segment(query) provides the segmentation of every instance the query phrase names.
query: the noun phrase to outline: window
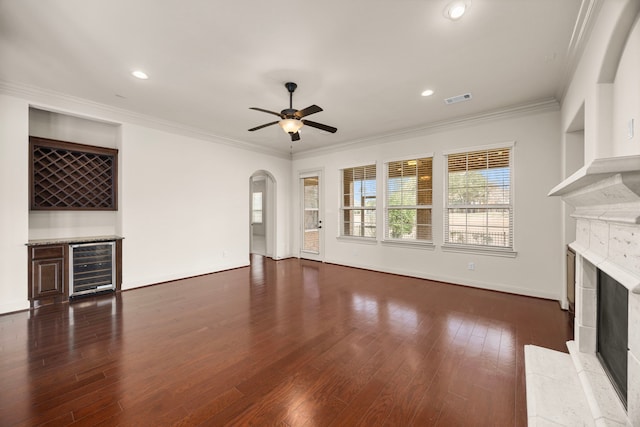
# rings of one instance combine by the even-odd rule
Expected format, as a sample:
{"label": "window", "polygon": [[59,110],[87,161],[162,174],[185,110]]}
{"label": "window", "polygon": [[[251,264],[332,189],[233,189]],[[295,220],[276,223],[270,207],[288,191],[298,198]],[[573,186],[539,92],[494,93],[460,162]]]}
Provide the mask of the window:
{"label": "window", "polygon": [[252,195],[252,223],[257,224],[262,224],[263,220],[263,207],[262,198],[263,192],[253,192]]}
{"label": "window", "polygon": [[447,191],[445,215],[445,244],[503,248],[513,249],[513,214],[511,177],[512,147],[500,147],[469,152],[451,153],[447,155]]}
{"label": "window", "polygon": [[342,236],[369,237],[376,238],[376,164],[371,165],[342,169],[342,205],[341,209],[342,217]]}
{"label": "window", "polygon": [[428,242],[432,242],[432,157],[426,157],[415,159],[390,162],[386,164],[386,195],[385,218],[385,239],[394,240]]}

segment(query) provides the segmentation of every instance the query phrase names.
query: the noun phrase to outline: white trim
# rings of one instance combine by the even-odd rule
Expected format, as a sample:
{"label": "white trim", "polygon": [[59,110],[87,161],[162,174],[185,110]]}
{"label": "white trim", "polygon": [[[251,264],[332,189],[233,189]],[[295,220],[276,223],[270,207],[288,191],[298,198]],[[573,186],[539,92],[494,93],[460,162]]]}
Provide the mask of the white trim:
{"label": "white trim", "polygon": [[514,258],[517,256],[517,252],[510,248],[504,248],[492,246],[483,246],[459,245],[446,243],[441,246],[443,252],[451,252],[466,253],[482,255],[505,257],[510,258]]}
{"label": "white trim", "polygon": [[492,282],[486,282],[467,279],[462,279],[447,275],[436,275],[420,271],[396,269],[397,268],[382,268],[378,265],[346,262],[342,259],[328,259],[324,262],[333,264],[399,275],[441,282],[447,284],[477,288],[509,293],[513,294],[547,299],[556,301],[560,298],[558,293],[540,291],[537,289],[514,287],[508,284]]}
{"label": "white trim", "polygon": [[387,246],[401,247],[413,249],[434,250],[436,246],[432,241],[410,240],[396,240],[388,239],[383,241],[382,239],[381,244]]}
{"label": "white trim", "polygon": [[444,120],[423,126],[371,137],[363,138],[348,142],[303,151],[292,155],[293,160],[318,156],[325,154],[334,154],[343,151],[360,148],[370,148],[374,145],[396,142],[401,140],[433,134],[441,131],[467,127],[489,121],[506,119],[560,110],[560,105],[555,98],[547,98],[533,102],[515,105],[510,107],[457,118],[449,120]]}
{"label": "white trim", "polygon": [[428,152],[430,153],[417,154],[399,157],[395,157],[388,160],[383,160],[383,165],[385,165],[391,162],[404,161],[411,160],[415,160],[423,158],[434,158],[434,152]]}
{"label": "white trim", "polygon": [[[270,256],[274,259],[279,259],[278,250],[277,215],[278,215],[277,200],[277,192],[278,182],[272,173],[267,170],[261,169],[255,171],[250,177],[249,188],[251,192],[253,182],[258,181],[265,181],[265,193],[262,195],[267,197],[263,199],[264,207],[267,217],[266,223],[263,216],[263,222],[265,229],[265,248],[266,256]],[[253,234],[251,231],[251,226],[249,226],[250,232],[250,250],[252,247]]]}
{"label": "white trim", "polygon": [[323,168],[308,168],[310,169],[298,170],[298,177],[299,179],[317,176],[319,171],[323,171]]}
{"label": "white trim", "polygon": [[377,242],[377,238],[373,237],[357,236],[348,236],[338,235],[340,236],[336,236],[336,240],[350,243],[354,243],[372,245],[377,245],[378,241]]}
{"label": "white trim", "polygon": [[517,141],[514,140],[497,143],[476,146],[471,146],[463,148],[458,148],[450,150],[443,151],[443,156],[447,156],[451,154],[457,154],[477,151],[497,149],[504,148],[508,148],[513,149]]}
{"label": "white trim", "polygon": [[562,104],[568,91],[573,77],[584,52],[585,47],[596,23],[601,8],[605,1],[603,0],[581,0],[581,4],[568,47],[566,54],[567,59],[562,71],[562,76],[555,95],[556,99]]}
{"label": "white trim", "polygon": [[341,171],[345,169],[349,169],[367,166],[372,165],[374,165],[376,169],[376,175],[377,177],[378,168],[379,164],[378,166],[379,161],[375,160],[360,160],[356,162],[345,163],[344,165],[338,167],[338,171]]}
{"label": "white trim", "polygon": [[32,108],[103,122],[123,125],[128,124],[133,124],[177,135],[204,140],[236,148],[268,155],[278,158],[291,159],[290,153],[256,144],[217,135],[198,128],[187,126],[179,123],[161,119],[155,117],[65,94],[58,92],[24,84],[12,83],[0,80],[0,93],[26,100]]}

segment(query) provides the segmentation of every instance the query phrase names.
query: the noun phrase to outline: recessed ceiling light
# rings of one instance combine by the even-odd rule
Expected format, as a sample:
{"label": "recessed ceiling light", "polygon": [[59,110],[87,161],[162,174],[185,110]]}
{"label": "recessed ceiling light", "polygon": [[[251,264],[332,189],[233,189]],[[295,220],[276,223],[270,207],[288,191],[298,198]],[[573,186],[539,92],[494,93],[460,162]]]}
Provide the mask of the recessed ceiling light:
{"label": "recessed ceiling light", "polygon": [[469,1],[456,1],[449,4],[445,9],[445,16],[452,20],[457,20],[461,18],[469,8]]}
{"label": "recessed ceiling light", "polygon": [[421,96],[425,97],[432,96],[434,93],[434,91],[430,89],[427,89],[421,93]]}
{"label": "recessed ceiling light", "polygon": [[148,75],[144,72],[139,70],[136,70],[131,73],[134,77],[144,80],[148,79]]}

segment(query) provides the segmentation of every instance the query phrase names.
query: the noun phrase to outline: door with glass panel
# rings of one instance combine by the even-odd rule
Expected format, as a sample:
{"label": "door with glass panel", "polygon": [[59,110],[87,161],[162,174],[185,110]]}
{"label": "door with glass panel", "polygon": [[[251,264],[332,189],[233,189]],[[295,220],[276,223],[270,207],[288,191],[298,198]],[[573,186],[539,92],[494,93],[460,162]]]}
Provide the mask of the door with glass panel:
{"label": "door with glass panel", "polygon": [[300,175],[301,203],[301,241],[300,254],[301,258],[317,260],[322,261],[323,232],[321,214],[321,173],[318,171]]}

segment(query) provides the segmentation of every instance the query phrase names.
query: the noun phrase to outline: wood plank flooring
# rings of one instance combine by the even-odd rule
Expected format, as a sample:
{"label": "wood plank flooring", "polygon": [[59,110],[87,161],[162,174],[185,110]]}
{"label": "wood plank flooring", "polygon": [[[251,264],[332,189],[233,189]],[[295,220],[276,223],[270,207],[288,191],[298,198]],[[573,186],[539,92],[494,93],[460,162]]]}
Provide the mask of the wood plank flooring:
{"label": "wood plank flooring", "polygon": [[249,267],[104,296],[92,297],[65,304],[0,316],[0,426],[152,426],[235,425],[326,426],[526,426],[526,411],[523,345],[534,344],[565,352],[564,342],[571,338],[566,315],[555,302],[295,259],[276,261],[255,256]]}

